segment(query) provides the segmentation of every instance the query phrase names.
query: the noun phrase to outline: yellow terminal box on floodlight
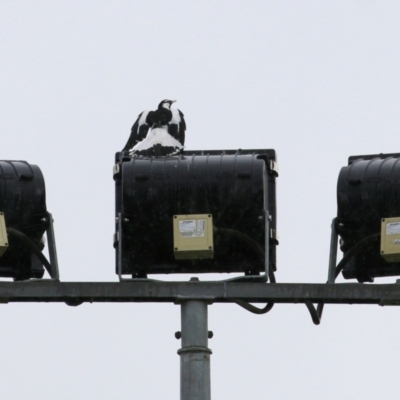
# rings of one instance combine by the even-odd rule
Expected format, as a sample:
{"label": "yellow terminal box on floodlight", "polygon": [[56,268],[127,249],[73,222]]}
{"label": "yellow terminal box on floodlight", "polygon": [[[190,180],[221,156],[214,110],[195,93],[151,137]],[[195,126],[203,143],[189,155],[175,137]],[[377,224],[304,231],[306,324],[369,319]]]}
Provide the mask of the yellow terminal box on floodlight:
{"label": "yellow terminal box on floodlight", "polygon": [[0,212],[0,257],[2,256],[7,249],[8,247],[8,239],[6,230],[6,226],[5,222],[4,213],[2,212]]}
{"label": "yellow terminal box on floodlight", "polygon": [[189,215],[173,215],[174,258],[178,260],[189,259],[208,259],[214,257],[213,230],[212,214],[193,214]]}
{"label": "yellow terminal box on floodlight", "polygon": [[400,262],[400,217],[393,218],[383,218],[381,221],[381,254],[384,259],[388,262]]}

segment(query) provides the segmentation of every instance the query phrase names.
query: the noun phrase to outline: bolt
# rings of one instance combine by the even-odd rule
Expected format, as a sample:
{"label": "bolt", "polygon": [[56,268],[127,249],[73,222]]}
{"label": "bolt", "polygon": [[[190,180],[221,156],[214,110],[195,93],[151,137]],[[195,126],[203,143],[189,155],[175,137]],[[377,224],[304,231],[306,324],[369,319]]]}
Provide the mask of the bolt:
{"label": "bolt", "polygon": [[208,331],[208,337],[209,339],[213,338],[213,334],[214,336],[213,331]]}
{"label": "bolt", "polygon": [[181,339],[181,331],[177,331],[176,333],[175,331],[175,338],[177,339]]}

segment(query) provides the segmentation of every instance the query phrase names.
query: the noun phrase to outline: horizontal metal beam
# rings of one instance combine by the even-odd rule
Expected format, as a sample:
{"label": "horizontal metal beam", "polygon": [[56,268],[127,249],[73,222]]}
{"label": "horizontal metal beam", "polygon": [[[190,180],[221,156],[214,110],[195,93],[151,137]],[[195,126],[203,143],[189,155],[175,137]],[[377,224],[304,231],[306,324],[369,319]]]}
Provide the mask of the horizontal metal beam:
{"label": "horizontal metal beam", "polygon": [[309,301],[316,303],[321,302],[335,304],[361,304],[400,305],[400,284],[364,284],[352,283],[332,284],[276,283],[202,282],[155,282],[151,281],[125,282],[67,282],[43,281],[7,282],[0,282],[0,303],[17,302],[64,302],[70,305],[78,305],[84,302],[179,302],[191,299],[198,299],[223,303],[233,302],[237,299],[255,303],[273,302],[278,303],[302,303]]}

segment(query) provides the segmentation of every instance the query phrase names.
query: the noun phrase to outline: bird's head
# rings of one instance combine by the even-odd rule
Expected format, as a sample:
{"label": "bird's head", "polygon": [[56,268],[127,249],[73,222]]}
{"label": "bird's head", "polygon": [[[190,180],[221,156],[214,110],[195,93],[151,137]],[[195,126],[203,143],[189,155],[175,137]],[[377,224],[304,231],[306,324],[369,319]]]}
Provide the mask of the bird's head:
{"label": "bird's head", "polygon": [[172,103],[176,102],[176,100],[170,100],[166,99],[164,100],[159,104],[158,109],[165,108],[169,110],[170,110]]}

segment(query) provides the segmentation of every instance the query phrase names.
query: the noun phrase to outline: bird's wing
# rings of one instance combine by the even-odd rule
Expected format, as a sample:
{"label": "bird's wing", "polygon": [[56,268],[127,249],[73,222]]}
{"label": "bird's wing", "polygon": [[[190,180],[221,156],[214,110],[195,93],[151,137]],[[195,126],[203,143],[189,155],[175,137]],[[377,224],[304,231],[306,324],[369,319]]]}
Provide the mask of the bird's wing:
{"label": "bird's wing", "polygon": [[152,124],[152,117],[153,111],[146,110],[139,114],[139,115],[132,127],[130,136],[127,142],[122,151],[127,151],[131,149],[139,142],[145,138]]}
{"label": "bird's wing", "polygon": [[168,133],[181,143],[183,146],[185,141],[185,136],[186,124],[185,122],[183,113],[178,109],[171,109],[172,113],[172,119],[170,123],[168,125]]}

